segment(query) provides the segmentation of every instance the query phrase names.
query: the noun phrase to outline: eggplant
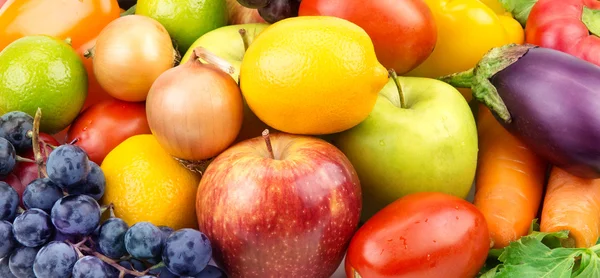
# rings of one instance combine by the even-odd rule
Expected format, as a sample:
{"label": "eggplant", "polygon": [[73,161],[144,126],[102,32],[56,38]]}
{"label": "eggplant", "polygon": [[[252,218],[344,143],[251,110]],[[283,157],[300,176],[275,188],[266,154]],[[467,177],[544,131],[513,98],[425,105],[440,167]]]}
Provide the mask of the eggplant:
{"label": "eggplant", "polygon": [[511,44],[491,49],[472,70],[441,77],[439,79],[456,87],[471,88],[474,99],[488,107],[500,123],[512,134],[541,157],[553,165],[581,178],[600,178],[600,67],[596,65],[561,51],[527,44],[523,45]]}

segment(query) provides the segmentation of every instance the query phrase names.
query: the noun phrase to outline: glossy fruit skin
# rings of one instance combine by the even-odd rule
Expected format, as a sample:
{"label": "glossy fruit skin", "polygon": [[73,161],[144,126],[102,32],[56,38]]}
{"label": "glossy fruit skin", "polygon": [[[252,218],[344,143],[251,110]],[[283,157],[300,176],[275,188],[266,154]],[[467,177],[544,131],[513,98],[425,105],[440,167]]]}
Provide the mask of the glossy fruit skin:
{"label": "glossy fruit skin", "polygon": [[98,0],[64,1],[58,4],[53,1],[37,0],[17,0],[7,2],[0,10],[0,49],[1,50],[15,40],[25,36],[43,34],[63,39],[71,38],[71,44],[75,49],[94,38],[109,22],[119,17],[120,11],[117,0]]}
{"label": "glossy fruit skin", "polygon": [[375,106],[368,117],[356,127],[333,136],[333,142],[349,159],[359,174],[363,196],[363,205],[361,221],[365,221],[387,205],[402,197],[412,193],[427,191],[441,192],[463,198],[467,197],[475,177],[477,166],[478,144],[477,129],[473,115],[466,101],[454,87],[434,79],[411,77],[398,77],[397,79],[405,99],[405,107],[401,105],[398,90],[392,78],[380,92]]}
{"label": "glossy fruit skin", "polygon": [[528,49],[525,54],[512,64],[494,75],[489,80],[495,86],[511,117],[510,124],[503,120],[499,121],[504,127],[544,159],[573,175],[585,178],[600,178],[600,160],[598,156],[600,152],[600,93],[600,66],[552,48],[533,47]]}
{"label": "glossy fruit skin", "polygon": [[[116,216],[122,219],[130,226],[138,222],[146,221],[151,222],[156,226],[165,225],[177,230],[183,228],[197,228],[197,221],[194,211],[194,207],[197,187],[200,181],[200,175],[189,170],[169,155],[165,150],[161,148],[154,136],[150,134],[134,135],[124,141],[107,155],[101,166],[106,178],[106,186],[104,195],[101,201],[103,205],[114,204]],[[149,215],[148,211],[153,211]]]}
{"label": "glossy fruit skin", "polygon": [[436,278],[441,277],[475,277],[486,259],[490,244],[487,224],[484,217],[474,205],[462,199],[442,193],[424,192],[409,195],[398,200],[383,209],[364,224],[355,234],[350,244],[345,262],[346,277],[353,278],[355,270],[363,277],[375,278],[404,277]]}
{"label": "glossy fruit skin", "polygon": [[79,140],[74,144],[85,150],[90,160],[100,165],[108,153],[126,139],[132,136],[140,134],[150,134],[151,132],[147,121],[145,107],[144,103],[138,102],[127,102],[114,99],[109,99],[93,105],[81,113],[70,126],[67,137],[67,142],[77,139]]}
{"label": "glossy fruit skin", "polygon": [[600,9],[600,2],[592,0],[563,0],[559,1],[545,0],[540,0],[532,8],[527,20],[526,29],[526,42],[543,47],[555,49],[572,55],[600,66],[600,38],[592,33],[582,20],[583,7],[596,10]]}
{"label": "glossy fruit skin", "polygon": [[284,19],[271,25],[260,34],[250,45],[244,56],[240,70],[240,87],[250,109],[266,124],[278,130],[292,134],[317,135],[337,133],[354,127],[366,118],[376,102],[377,94],[387,82],[388,72],[377,59],[372,42],[367,33],[354,23],[336,17],[316,16],[304,16]]}
{"label": "glossy fruit skin", "polygon": [[355,23],[364,29],[372,39],[378,59],[386,68],[393,68],[398,75],[404,74],[419,65],[430,55],[434,48],[437,40],[437,30],[433,15],[425,2],[421,0],[382,0],[374,1],[352,0],[302,0],[300,7],[299,16],[319,15],[340,17]]}
{"label": "glossy fruit skin", "polygon": [[225,151],[213,161],[205,172],[198,188],[196,209],[200,230],[207,235],[213,247],[213,258],[232,277],[330,277],[341,262],[347,245],[358,224],[362,204],[359,179],[351,164],[341,152],[327,142],[316,138],[280,133],[270,135],[276,160],[270,158],[263,138],[259,137],[242,142]]}

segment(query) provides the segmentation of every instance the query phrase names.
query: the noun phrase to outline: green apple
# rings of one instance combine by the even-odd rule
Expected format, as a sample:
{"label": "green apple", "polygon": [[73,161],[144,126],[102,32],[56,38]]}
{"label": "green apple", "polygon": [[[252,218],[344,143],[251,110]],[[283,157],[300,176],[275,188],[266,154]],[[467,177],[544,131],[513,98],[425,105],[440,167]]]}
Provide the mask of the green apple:
{"label": "green apple", "polygon": [[478,141],[475,120],[468,104],[458,90],[443,82],[432,79],[416,77],[397,77],[398,85],[392,77],[379,94],[375,107],[367,119],[352,129],[336,134],[333,143],[346,154],[358,172],[363,192],[363,210],[361,218],[365,221],[388,204],[410,193],[429,191],[448,193],[463,198],[467,197],[473,182],[477,165]]}
{"label": "green apple", "polygon": [[[231,25],[218,28],[205,34],[196,40],[181,59],[181,63],[185,63],[189,58],[196,47],[203,47],[213,54],[225,60],[231,64],[235,70],[231,75],[237,83],[239,80],[240,67],[246,50],[246,46],[239,31],[245,29],[246,43],[248,45],[264,30],[269,26],[269,24],[261,23]],[[272,133],[277,132],[273,128],[269,127],[258,118],[250,109],[244,99],[244,118],[241,130],[236,140],[238,142],[251,138],[260,136],[264,129],[269,128]]]}

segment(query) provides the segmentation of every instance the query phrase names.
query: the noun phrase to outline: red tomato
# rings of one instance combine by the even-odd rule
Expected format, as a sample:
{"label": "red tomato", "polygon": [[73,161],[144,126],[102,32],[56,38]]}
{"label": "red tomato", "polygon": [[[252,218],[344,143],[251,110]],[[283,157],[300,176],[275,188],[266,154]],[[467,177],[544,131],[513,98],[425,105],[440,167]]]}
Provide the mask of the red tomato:
{"label": "red tomato", "polygon": [[457,197],[442,193],[415,193],[400,199],[389,205],[369,219],[356,233],[350,243],[345,262],[346,277],[357,277],[356,272],[362,277],[376,278],[383,277],[405,277],[434,278],[475,277],[485,261],[490,247],[490,240],[487,224],[484,217],[473,204]]}
{"label": "red tomato", "polygon": [[100,165],[107,154],[118,145],[129,137],[140,134],[151,134],[147,121],[144,103],[127,102],[114,99],[109,99],[91,106],[80,114],[71,125],[67,138],[67,143],[77,138],[78,141],[74,144],[83,148],[87,153],[91,160]]}
{"label": "red tomato", "polygon": [[364,29],[372,39],[378,60],[387,68],[393,68],[399,76],[415,68],[428,58],[432,52],[437,41],[437,29],[433,15],[427,4],[422,0],[307,0],[303,0],[300,5],[299,16],[332,16],[342,18],[352,22]]}
{"label": "red tomato", "polygon": [[[37,164],[29,162],[18,162],[13,172],[22,184],[23,188],[25,187],[34,180],[39,178]],[[58,146],[59,144],[55,138],[48,134],[40,133],[40,142],[44,142],[47,144],[45,148],[40,147],[41,154],[45,162],[52,151],[52,146]],[[22,157],[34,160],[34,155],[33,150],[29,150],[25,152],[18,155],[22,156]]]}

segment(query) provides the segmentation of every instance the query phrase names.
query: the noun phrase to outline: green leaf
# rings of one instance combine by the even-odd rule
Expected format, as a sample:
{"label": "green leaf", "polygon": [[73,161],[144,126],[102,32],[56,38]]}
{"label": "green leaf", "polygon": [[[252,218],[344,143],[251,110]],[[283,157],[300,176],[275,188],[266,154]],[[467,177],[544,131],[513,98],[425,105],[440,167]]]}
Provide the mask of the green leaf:
{"label": "green leaf", "polygon": [[500,266],[498,265],[479,276],[479,278],[494,278]]}
{"label": "green leaf", "polygon": [[597,36],[600,36],[600,10],[591,9],[585,6],[583,8],[582,16],[582,20],[590,32],[591,33]]}
{"label": "green leaf", "polygon": [[134,15],[136,11],[136,4],[134,4],[134,5],[124,12],[120,14],[120,18],[121,17],[129,15]]}
{"label": "green leaf", "polygon": [[572,277],[577,278],[600,277],[600,258],[597,254],[592,251],[588,249],[582,255],[579,267],[577,271],[573,273]]}
{"label": "green leaf", "polygon": [[494,276],[499,278],[506,277],[533,277],[556,278],[570,278],[572,272],[576,257],[580,256],[585,249],[575,249],[561,248],[551,249],[540,241],[538,236],[527,236],[517,241],[512,243],[506,248],[504,253],[500,256],[499,260],[503,262],[503,268]]}
{"label": "green leaf", "polygon": [[511,13],[516,20],[524,27],[526,26],[526,22],[529,16],[529,14],[532,8],[538,0],[499,0],[499,1],[507,11]]}
{"label": "green leaf", "polygon": [[535,231],[539,231],[540,230],[540,226],[538,222],[538,220],[536,217],[532,222],[529,229],[528,234],[530,234]]}

